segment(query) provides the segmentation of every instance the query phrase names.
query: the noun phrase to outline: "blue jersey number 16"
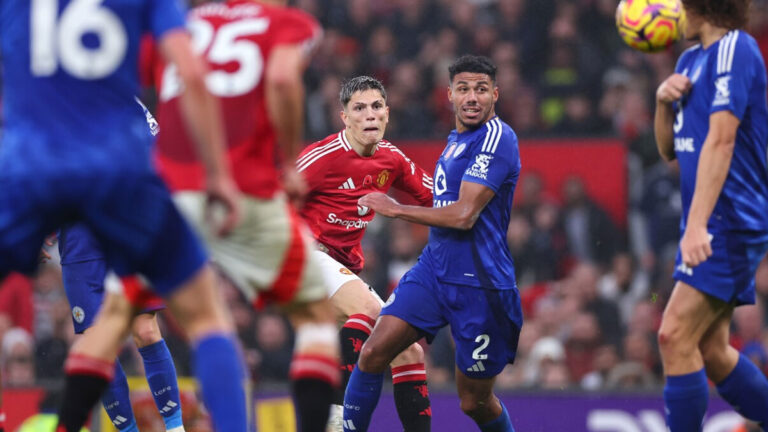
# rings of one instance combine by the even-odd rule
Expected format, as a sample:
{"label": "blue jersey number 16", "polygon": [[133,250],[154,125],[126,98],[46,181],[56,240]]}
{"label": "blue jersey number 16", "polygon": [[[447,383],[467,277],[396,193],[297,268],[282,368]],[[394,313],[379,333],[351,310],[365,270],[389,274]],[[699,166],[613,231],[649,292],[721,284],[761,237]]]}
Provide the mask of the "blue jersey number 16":
{"label": "blue jersey number 16", "polygon": [[[60,17],[57,16],[59,0],[31,0],[31,44],[30,48],[31,60],[30,68],[33,75],[41,77],[54,75],[60,65],[64,71],[76,78],[87,80],[101,79],[113,73],[123,61],[128,45],[128,40],[125,29],[119,17],[112,11],[102,5],[102,0],[72,0],[63,10]],[[94,34],[99,40],[98,47],[86,47],[83,43],[83,37],[87,34]]]}

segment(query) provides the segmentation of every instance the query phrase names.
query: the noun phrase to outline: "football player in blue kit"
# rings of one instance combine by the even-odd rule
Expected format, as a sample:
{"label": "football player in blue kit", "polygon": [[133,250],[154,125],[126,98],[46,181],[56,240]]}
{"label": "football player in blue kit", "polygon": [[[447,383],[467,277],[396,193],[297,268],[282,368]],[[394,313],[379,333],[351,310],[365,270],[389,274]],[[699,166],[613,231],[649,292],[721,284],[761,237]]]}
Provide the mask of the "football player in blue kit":
{"label": "football player in blue kit", "polygon": [[455,110],[456,129],[448,136],[447,145],[434,170],[433,208],[402,205],[384,194],[374,193],[362,197],[359,203],[381,214],[431,226],[429,241],[415,266],[406,273],[382,310],[380,319],[363,348],[346,390],[343,421],[345,431],[366,431],[381,391],[383,373],[390,361],[404,349],[425,335],[430,342],[440,328],[449,325],[456,345],[456,382],[462,410],[477,423],[481,431],[514,431],[505,407],[493,393],[495,378],[515,357],[518,339],[523,320],[512,260],[506,240],[514,189],[520,172],[518,141],[514,131],[496,116],[494,107],[499,95],[495,80],[496,68],[488,58],[468,55],[459,58],[449,68],[450,83],[447,94]]}
{"label": "football player in blue kit", "polygon": [[[238,193],[222,155],[224,138],[217,104],[204,87],[205,66],[192,52],[182,12],[174,0],[3,0],[0,4],[0,48],[2,52],[4,133],[0,145],[0,277],[13,270],[29,273],[35,269],[44,236],[65,224],[82,221],[100,242],[107,265],[119,275],[144,274],[155,292],[163,297],[192,342],[197,376],[217,430],[246,431],[247,417],[243,386],[243,366],[225,306],[215,288],[215,279],[201,245],[174,206],[168,192],[152,167],[145,115],[135,108],[134,95],[139,92],[138,67],[139,39],[144,32],[150,32],[161,45],[163,54],[176,65],[185,84],[184,101],[189,122],[206,165],[208,197],[224,206],[229,216],[222,229],[230,229],[239,218]],[[100,343],[115,334],[127,335],[131,308],[124,296],[107,296],[101,310],[118,310],[118,318],[95,326],[72,346],[65,368],[67,379],[58,431],[76,431],[86,420],[87,414],[114,376],[114,362],[120,343]]]}
{"label": "football player in blue kit", "polygon": [[768,380],[751,361],[729,344],[729,330],[734,307],[755,303],[755,272],[768,247],[768,168],[766,160],[768,141],[768,109],[766,105],[766,69],[756,41],[744,31],[749,7],[749,0],[683,0],[688,23],[684,32],[685,38],[699,42],[681,55],[674,73],[659,86],[656,95],[655,133],[659,152],[668,162],[676,158],[680,167],[682,208],[681,237],[674,276],[676,283],[665,309],[658,338],[666,379],[664,394],[669,430],[673,432],[701,431],[708,402],[708,379],[715,383],[719,394],[746,418],[757,422],[768,431]]}
{"label": "football player in blue kit", "polygon": [[[58,246],[61,263],[63,284],[71,309],[75,333],[82,334],[91,327],[104,297],[104,284],[107,273],[107,265],[99,242],[83,223],[64,226],[58,233]],[[182,415],[176,372],[172,357],[159,329],[155,312],[165,307],[157,302],[148,305],[134,319],[132,326],[133,339],[143,360],[146,377],[153,397],[165,424],[166,432],[183,432]],[[130,400],[130,394],[127,379],[120,363],[116,360],[114,377],[101,399],[102,404],[115,427],[122,432],[138,431]],[[147,119],[149,133],[153,136],[159,132],[158,123],[144,105],[137,99]]]}

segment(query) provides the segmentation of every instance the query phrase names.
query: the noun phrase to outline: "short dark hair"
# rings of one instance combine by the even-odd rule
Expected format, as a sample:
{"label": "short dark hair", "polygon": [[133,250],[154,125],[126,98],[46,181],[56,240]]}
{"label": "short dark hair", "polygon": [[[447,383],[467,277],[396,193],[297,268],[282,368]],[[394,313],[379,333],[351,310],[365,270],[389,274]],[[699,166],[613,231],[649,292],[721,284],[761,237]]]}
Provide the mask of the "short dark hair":
{"label": "short dark hair", "polygon": [[750,0],[681,0],[685,9],[699,15],[716,26],[728,29],[740,29],[745,27],[748,21],[748,16],[750,5]]}
{"label": "short dark hair", "polygon": [[454,77],[458,74],[464,72],[479,73],[488,75],[494,83],[495,81],[497,68],[493,63],[490,58],[484,56],[464,55],[454,61],[449,67],[449,76],[450,82],[453,82]]}
{"label": "short dark hair", "polygon": [[343,108],[345,108],[351,99],[352,95],[357,92],[361,92],[367,90],[378,90],[386,102],[387,95],[383,85],[380,81],[373,77],[362,75],[350,79],[344,82],[341,87],[339,98]]}

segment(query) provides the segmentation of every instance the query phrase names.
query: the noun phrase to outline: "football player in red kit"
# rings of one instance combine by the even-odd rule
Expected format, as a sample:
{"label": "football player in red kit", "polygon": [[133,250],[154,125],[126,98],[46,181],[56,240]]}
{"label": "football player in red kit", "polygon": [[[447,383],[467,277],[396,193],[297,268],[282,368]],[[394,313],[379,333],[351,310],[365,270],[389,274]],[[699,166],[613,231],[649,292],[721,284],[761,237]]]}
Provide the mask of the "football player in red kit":
{"label": "football player in red kit", "polygon": [[[242,199],[243,219],[226,238],[218,238],[205,230],[205,205],[203,169],[197,158],[185,148],[193,137],[178,128],[183,119],[178,97],[180,88],[175,65],[163,65],[155,71],[159,102],[157,116],[162,127],[157,142],[158,168],[174,193],[174,200],[182,212],[207,240],[213,259],[251,302],[269,301],[283,306],[296,331],[295,349],[290,372],[300,431],[324,431],[333,394],[339,383],[338,357],[339,345],[333,312],[316,258],[311,235],[289,201],[302,198],[307,185],[293,163],[302,143],[304,93],[303,74],[313,47],[321,37],[321,28],[313,18],[297,9],[246,0],[235,0],[224,3],[207,3],[188,12],[188,27],[210,70],[205,81],[211,93],[218,98],[224,115],[229,160],[237,185],[244,194]],[[276,163],[280,150],[285,161],[281,166]]]}
{"label": "football player in red kit", "polygon": [[[342,108],[340,115],[345,124],[345,129],[307,147],[297,159],[297,170],[304,175],[310,189],[300,214],[308,224],[318,245],[318,250],[313,252],[320,262],[328,293],[338,313],[345,322],[341,330],[342,350],[342,371],[344,387],[358,359],[360,348],[370,334],[383,304],[376,292],[357,276],[364,264],[361,242],[366,228],[375,215],[368,208],[358,206],[358,199],[373,191],[387,192],[391,187],[404,191],[422,205],[432,206],[432,178],[394,145],[383,139],[389,113],[384,86],[377,80],[367,76],[359,76],[344,83],[340,93]],[[427,388],[423,348],[414,343],[391,362],[396,406],[404,429],[409,432],[429,431],[431,422],[430,403]],[[332,410],[328,431],[341,431],[343,393],[340,393]]]}

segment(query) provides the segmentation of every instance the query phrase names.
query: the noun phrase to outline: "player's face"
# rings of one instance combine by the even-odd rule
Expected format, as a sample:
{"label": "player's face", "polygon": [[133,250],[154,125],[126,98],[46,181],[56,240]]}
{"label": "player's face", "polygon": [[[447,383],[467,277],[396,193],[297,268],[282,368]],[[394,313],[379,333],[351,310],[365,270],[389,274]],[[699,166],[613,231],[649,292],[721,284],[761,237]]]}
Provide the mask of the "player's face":
{"label": "player's face", "polygon": [[703,18],[690,10],[685,8],[685,23],[683,27],[683,35],[684,39],[689,40],[698,40],[700,37],[700,33],[701,27],[704,22]]}
{"label": "player's face", "polygon": [[479,127],[495,115],[494,106],[498,98],[498,89],[495,84],[487,74],[467,72],[456,74],[448,90],[448,97],[454,107],[457,131],[462,132]]}
{"label": "player's face", "polygon": [[353,93],[351,98],[344,110],[341,113],[341,117],[346,127],[348,139],[353,140],[362,145],[367,146],[373,145],[377,143],[383,138],[386,126],[388,122],[389,108],[386,104],[386,101],[380,91],[373,89]]}

